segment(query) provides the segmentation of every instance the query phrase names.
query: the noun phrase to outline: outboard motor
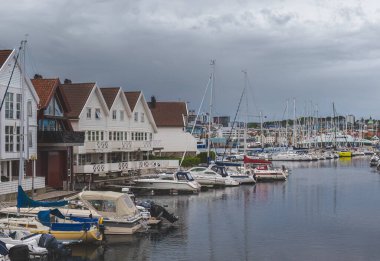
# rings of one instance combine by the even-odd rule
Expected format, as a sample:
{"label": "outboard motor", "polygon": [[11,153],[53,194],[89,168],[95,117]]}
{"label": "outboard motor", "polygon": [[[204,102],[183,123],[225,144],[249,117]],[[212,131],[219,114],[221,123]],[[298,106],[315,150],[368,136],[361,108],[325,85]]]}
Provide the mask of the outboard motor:
{"label": "outboard motor", "polygon": [[49,256],[69,256],[71,253],[70,249],[67,249],[62,243],[58,242],[56,238],[53,235],[49,234],[42,234],[39,240],[38,245],[40,247],[46,248],[48,250],[49,254]]}
{"label": "outboard motor", "polygon": [[25,261],[29,260],[30,256],[29,253],[29,249],[27,245],[21,244],[20,245],[16,245],[10,248],[9,253],[9,257],[11,261]]}
{"label": "outboard motor", "polygon": [[0,255],[5,256],[7,256],[9,253],[8,248],[7,248],[5,243],[2,241],[0,241]]}
{"label": "outboard motor", "polygon": [[158,217],[156,218],[162,217],[169,221],[170,223],[174,223],[174,222],[178,221],[178,217],[173,214],[169,213],[165,208],[159,205],[157,205],[153,203],[152,205],[151,203],[151,207],[149,210],[151,214],[152,217]]}
{"label": "outboard motor", "polygon": [[145,202],[141,202],[137,205],[139,205],[149,210],[150,213],[152,217],[158,218],[162,217],[169,221],[171,223],[178,221],[178,217],[173,214],[169,213],[165,208],[161,206],[156,204],[152,201],[143,201]]}

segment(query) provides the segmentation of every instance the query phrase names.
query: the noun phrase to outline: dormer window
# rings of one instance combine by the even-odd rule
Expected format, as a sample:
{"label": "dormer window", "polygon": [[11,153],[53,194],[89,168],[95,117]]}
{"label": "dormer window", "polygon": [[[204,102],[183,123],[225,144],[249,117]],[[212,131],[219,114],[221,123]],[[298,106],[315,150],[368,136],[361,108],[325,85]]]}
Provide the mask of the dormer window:
{"label": "dormer window", "polygon": [[117,112],[118,111],[114,110],[112,112],[112,119],[115,120],[116,120],[117,116]]}
{"label": "dormer window", "polygon": [[95,119],[101,119],[101,115],[100,108],[96,108],[95,111]]}

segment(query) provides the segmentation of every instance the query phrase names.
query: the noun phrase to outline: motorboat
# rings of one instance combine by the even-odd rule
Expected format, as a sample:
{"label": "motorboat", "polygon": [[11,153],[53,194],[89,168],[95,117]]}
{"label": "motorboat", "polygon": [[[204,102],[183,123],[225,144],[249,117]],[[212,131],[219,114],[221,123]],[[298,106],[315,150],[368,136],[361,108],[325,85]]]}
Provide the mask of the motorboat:
{"label": "motorboat", "polygon": [[315,160],[313,157],[307,154],[303,154],[290,151],[285,151],[287,152],[280,152],[272,155],[271,161],[310,161]]}
{"label": "motorboat", "polygon": [[197,193],[201,190],[201,185],[196,181],[189,172],[180,171],[175,173],[168,173],[170,174],[165,173],[157,175],[152,178],[142,178],[133,180],[134,185],[130,188],[135,189],[153,190],[162,191],[192,193]]}
{"label": "motorboat", "polygon": [[219,187],[228,185],[232,186],[229,184],[232,183],[226,180],[230,178],[223,177],[211,169],[206,167],[194,167],[187,170],[192,176],[201,186],[212,187]]}
{"label": "motorboat", "polygon": [[375,154],[370,158],[370,166],[372,167],[377,166],[380,160],[379,156]]}
{"label": "motorboat", "polygon": [[240,184],[255,184],[256,182],[250,169],[246,169],[240,164],[235,164],[224,162],[217,162],[217,164],[211,165],[210,164],[210,168],[224,177],[228,177],[234,180]]}
{"label": "motorboat", "polygon": [[30,257],[31,256],[37,256],[42,258],[47,256],[49,252],[45,247],[41,247],[41,244],[43,239],[41,239],[42,234],[29,234],[25,232],[21,231],[15,231],[11,233],[5,233],[5,230],[4,232],[0,232],[0,241],[4,243],[7,249],[9,250],[13,247],[19,245],[26,245],[28,248]]}
{"label": "motorboat", "polygon": [[346,149],[342,150],[338,152],[339,157],[352,157],[352,152]]}
{"label": "motorboat", "polygon": [[276,169],[271,167],[271,165],[260,165],[262,166],[258,166],[253,170],[255,178],[257,182],[272,181],[283,181],[287,180],[285,171],[282,169]]}

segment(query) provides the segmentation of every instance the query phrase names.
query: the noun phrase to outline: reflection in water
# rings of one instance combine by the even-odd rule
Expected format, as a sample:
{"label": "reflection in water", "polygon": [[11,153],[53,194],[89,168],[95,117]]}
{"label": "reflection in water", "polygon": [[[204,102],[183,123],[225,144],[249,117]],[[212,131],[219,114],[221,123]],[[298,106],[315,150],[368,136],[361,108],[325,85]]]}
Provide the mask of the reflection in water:
{"label": "reflection in water", "polygon": [[165,206],[181,218],[174,226],[169,226],[140,235],[119,239],[119,243],[107,238],[109,244],[94,252],[98,259],[92,259],[93,254],[87,256],[88,260],[266,260],[376,260],[380,255],[378,244],[380,208],[376,207],[380,196],[380,175],[369,168],[367,158],[355,158],[346,160],[336,160],[315,162],[283,163],[293,171],[287,182],[269,183],[260,183],[256,185],[212,190],[189,196],[160,196],[150,197],[157,203]]}

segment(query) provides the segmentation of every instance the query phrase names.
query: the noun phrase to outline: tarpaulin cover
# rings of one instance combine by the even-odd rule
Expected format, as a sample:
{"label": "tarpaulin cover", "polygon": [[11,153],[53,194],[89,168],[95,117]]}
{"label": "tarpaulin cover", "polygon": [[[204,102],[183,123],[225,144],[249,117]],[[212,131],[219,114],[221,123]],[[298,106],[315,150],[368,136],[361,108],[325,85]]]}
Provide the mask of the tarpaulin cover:
{"label": "tarpaulin cover", "polygon": [[68,204],[68,201],[64,200],[56,201],[36,201],[28,197],[28,196],[22,188],[21,186],[18,186],[17,205],[18,208],[22,208],[43,207],[59,207],[64,206]]}

